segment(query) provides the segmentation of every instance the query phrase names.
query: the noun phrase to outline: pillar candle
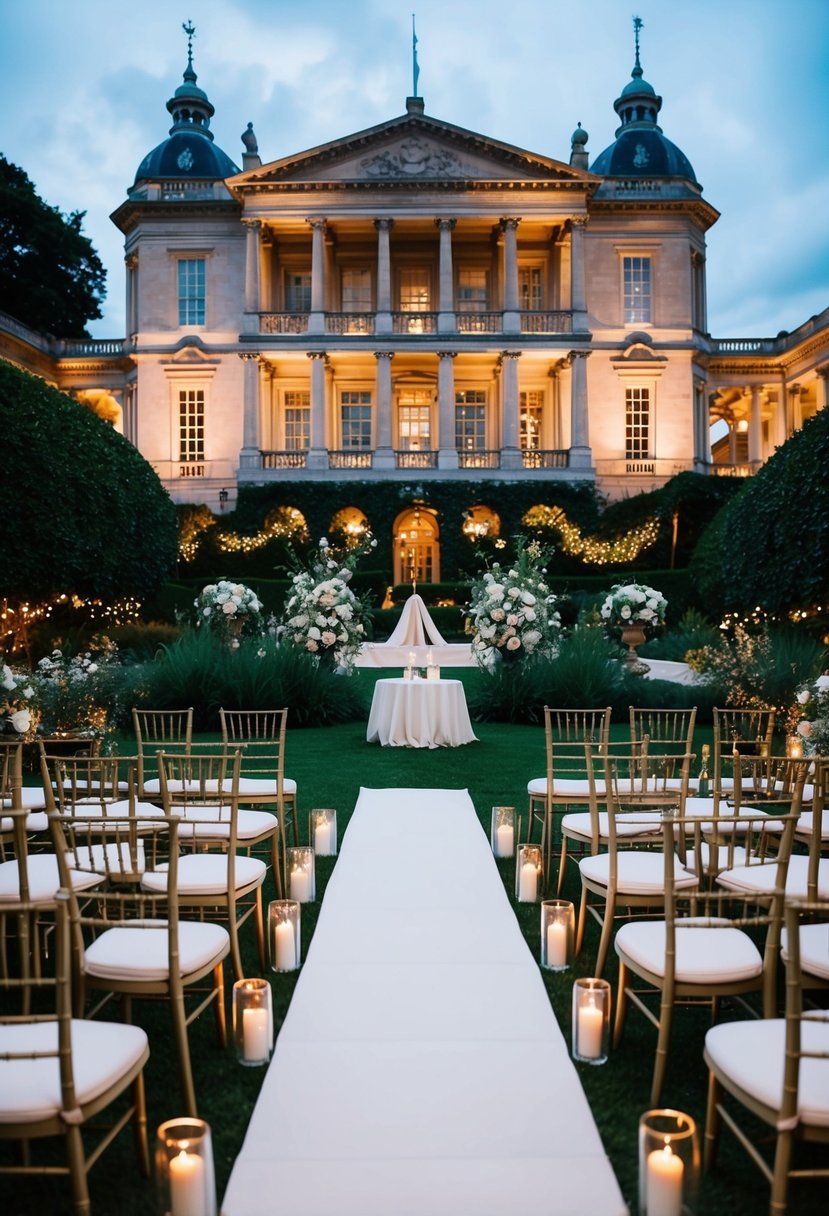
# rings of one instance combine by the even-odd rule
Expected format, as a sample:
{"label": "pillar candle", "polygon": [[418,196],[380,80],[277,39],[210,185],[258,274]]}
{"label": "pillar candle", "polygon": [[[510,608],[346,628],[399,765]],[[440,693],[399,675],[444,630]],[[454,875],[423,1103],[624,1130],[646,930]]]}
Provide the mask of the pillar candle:
{"label": "pillar candle", "polygon": [[315,821],[314,840],[314,845],[315,853],[319,856],[328,856],[332,853],[331,846],[332,825],[329,820],[321,817]]}
{"label": "pillar candle", "polygon": [[578,1012],[578,1055],[583,1058],[596,1059],[602,1055],[603,1020],[603,1010],[591,1001],[591,1003],[580,1006]]}
{"label": "pillar candle", "polygon": [[548,966],[567,966],[567,927],[563,924],[553,921],[548,924],[546,939],[546,961]]}
{"label": "pillar candle", "polygon": [[503,858],[512,856],[514,848],[514,829],[512,825],[508,824],[503,824],[496,829],[496,856]]}
{"label": "pillar candle", "polygon": [[243,1056],[245,1060],[256,1061],[265,1059],[269,1056],[270,1046],[268,1039],[269,1024],[268,1010],[264,1008],[243,1008],[242,1016]]}
{"label": "pillar candle", "polygon": [[274,936],[274,952],[276,969],[281,971],[294,970],[297,964],[296,955],[296,946],[293,925],[289,920],[279,922],[276,926]]}
{"label": "pillar candle", "polygon": [[647,1159],[646,1188],[646,1208],[647,1216],[681,1216],[684,1166],[680,1157],[673,1152],[667,1143],[664,1148],[650,1152]]}
{"label": "pillar candle", "polygon": [[310,874],[308,870],[300,867],[296,867],[291,871],[290,880],[290,899],[301,903],[310,901]]}
{"label": "pillar candle", "polygon": [[538,872],[535,863],[531,862],[525,862],[522,866],[520,874],[519,885],[519,902],[535,902],[537,893]]}
{"label": "pillar candle", "polygon": [[171,1209],[171,1216],[206,1216],[204,1162],[199,1155],[183,1151],[169,1160],[169,1174]]}

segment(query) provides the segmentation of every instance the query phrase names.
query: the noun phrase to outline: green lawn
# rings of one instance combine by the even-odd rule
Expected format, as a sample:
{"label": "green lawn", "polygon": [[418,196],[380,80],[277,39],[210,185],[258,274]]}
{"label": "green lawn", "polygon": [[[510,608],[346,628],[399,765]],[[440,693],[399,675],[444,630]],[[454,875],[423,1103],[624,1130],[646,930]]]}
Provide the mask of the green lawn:
{"label": "green lawn", "polygon": [[[298,782],[301,832],[307,838],[307,811],[314,806],[336,806],[340,835],[346,827],[361,787],[468,788],[484,830],[488,832],[491,805],[514,804],[526,814],[527,779],[544,774],[544,741],[542,727],[477,724],[478,743],[451,750],[382,749],[365,743],[365,722],[319,729],[290,730],[288,735],[286,773]],[[624,1044],[603,1067],[576,1065],[631,1213],[636,1212],[638,1118],[648,1105],[655,1032],[632,1011]],[[213,1128],[218,1190],[221,1197],[265,1071],[238,1067],[230,1050],[222,1053],[214,1042],[212,1018],[206,1015],[190,1029],[194,1072],[203,1115]],[[723,1136],[718,1174],[704,1180],[696,1216],[754,1216],[767,1210],[769,1189],[727,1135]],[[93,1213],[135,1216],[153,1211],[154,1189],[137,1174],[129,1137],[123,1136],[98,1163],[91,1175]],[[697,1011],[681,1010],[677,1015],[674,1048],[663,1104],[688,1112],[703,1124],[706,1077],[701,1055],[707,1017]],[[152,1055],[146,1072],[150,1129],[180,1112],[166,1008],[136,1005],[136,1017],[149,1031]],[[0,1184],[4,1216],[70,1213],[65,1184],[54,1180],[31,1182],[4,1179]],[[589,928],[585,948],[572,973],[542,975],[553,1009],[569,1042],[572,976],[590,975],[597,937]],[[792,1187],[791,1216],[813,1214],[826,1199],[825,1183]],[[283,1020],[297,976],[268,973],[273,987],[277,1027]],[[517,919],[533,956],[538,958],[539,934],[537,906],[516,906]],[[320,903],[302,908],[303,953],[308,948]],[[321,900],[336,858],[317,861],[317,894]],[[263,1202],[263,1216],[280,1213],[278,1175],[272,1202]],[[578,900],[577,870],[571,866],[564,894]],[[509,862],[496,863],[511,896],[514,876]],[[250,974],[257,973],[251,933],[244,934]],[[612,952],[605,976],[615,982],[615,956]],[[265,901],[275,895],[269,875]],[[556,1213],[554,1190],[550,1196],[550,1213]],[[373,684],[374,674],[365,678],[368,691]],[[709,737],[703,728],[700,743]],[[549,1093],[551,1106],[558,1095]]]}

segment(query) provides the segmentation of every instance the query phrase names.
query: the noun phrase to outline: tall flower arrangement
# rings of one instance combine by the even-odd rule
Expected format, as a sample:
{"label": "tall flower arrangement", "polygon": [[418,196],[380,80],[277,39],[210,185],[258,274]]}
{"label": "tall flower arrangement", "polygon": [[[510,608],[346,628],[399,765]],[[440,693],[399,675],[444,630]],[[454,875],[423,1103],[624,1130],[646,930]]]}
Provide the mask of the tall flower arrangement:
{"label": "tall flower arrangement", "polygon": [[800,687],[796,694],[796,702],[792,714],[795,732],[804,740],[804,750],[811,755],[829,755],[829,673],[820,676],[811,684]]}
{"label": "tall flower arrangement", "polygon": [[0,734],[10,735],[17,740],[31,738],[34,734],[40,718],[39,700],[36,683],[28,672],[17,672],[7,665],[3,663],[0,684]]}
{"label": "tall flower arrangement", "polygon": [[243,584],[220,579],[217,583],[205,586],[194,602],[196,627],[207,627],[225,639],[237,644],[240,636],[259,636],[264,629],[261,603],[253,590]]}
{"label": "tall flower arrangement", "polygon": [[545,562],[550,553],[536,541],[528,542],[524,536],[517,538],[515,561],[507,567],[495,561],[472,586],[468,616],[471,624],[473,654],[480,668],[491,669],[500,661],[519,662],[532,658],[554,658],[557,654],[561,623],[555,607],[556,600],[545,581],[546,570]]}
{"label": "tall flower arrangement", "polygon": [[646,636],[651,636],[664,624],[667,602],[660,592],[645,584],[615,584],[601,606],[600,615],[608,631],[615,637],[619,635],[622,629],[632,625],[638,625],[644,628]]}
{"label": "tall flower arrangement", "polygon": [[369,609],[365,598],[357,596],[349,584],[360,558],[376,546],[376,541],[367,532],[360,543],[342,551],[335,549],[324,536],[306,566],[292,577],[292,590],[285,604],[277,631],[278,637],[314,656],[318,660],[344,671],[351,670],[366,636],[366,622]]}

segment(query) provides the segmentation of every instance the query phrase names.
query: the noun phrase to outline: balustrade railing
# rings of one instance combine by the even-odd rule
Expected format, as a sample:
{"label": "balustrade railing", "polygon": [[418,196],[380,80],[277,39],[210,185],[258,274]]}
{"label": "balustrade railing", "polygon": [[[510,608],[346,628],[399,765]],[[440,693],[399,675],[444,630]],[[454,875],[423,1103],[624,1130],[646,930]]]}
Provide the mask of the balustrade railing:
{"label": "balustrade railing", "polygon": [[395,462],[397,468],[412,469],[424,469],[437,468],[438,451],[434,450],[395,450]]}
{"label": "balustrade railing", "polygon": [[500,468],[500,449],[477,449],[475,450],[458,450],[458,466],[462,469],[495,469]]}
{"label": "balustrade railing", "polygon": [[521,333],[572,333],[572,312],[564,310],[555,310],[551,311],[539,310],[524,310],[520,314]]}
{"label": "balustrade railing", "polygon": [[330,450],[328,454],[329,458],[329,467],[335,469],[371,469],[373,464],[373,451],[351,450]]}
{"label": "balustrade railing", "polygon": [[394,334],[414,334],[427,333],[432,334],[437,332],[438,322],[438,312],[392,312],[392,329]]}
{"label": "balustrade railing", "polygon": [[458,333],[501,333],[503,328],[502,313],[494,311],[480,312],[460,312],[456,314],[456,325]]}
{"label": "balustrade railing", "polygon": [[296,469],[305,468],[307,463],[307,452],[303,450],[274,450],[266,451],[262,450],[261,455],[263,469]]}
{"label": "balustrade railing", "polygon": [[260,332],[264,334],[288,335],[308,333],[308,313],[282,313],[260,313]]}
{"label": "balustrade railing", "polygon": [[362,313],[337,313],[325,313],[325,327],[327,333],[339,335],[356,334],[375,334],[375,314],[366,312]]}
{"label": "balustrade railing", "polygon": [[565,468],[569,467],[569,450],[563,450],[523,449],[522,454],[522,463],[524,468],[533,469],[546,469]]}

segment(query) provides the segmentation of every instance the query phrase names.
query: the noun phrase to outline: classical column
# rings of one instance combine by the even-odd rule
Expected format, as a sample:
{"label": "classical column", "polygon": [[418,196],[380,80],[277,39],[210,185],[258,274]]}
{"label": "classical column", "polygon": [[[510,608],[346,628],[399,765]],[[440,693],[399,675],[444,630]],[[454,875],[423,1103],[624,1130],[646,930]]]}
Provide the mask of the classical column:
{"label": "classical column", "polygon": [[802,427],[802,418],[801,397],[802,387],[799,383],[795,383],[787,387],[788,405],[788,437],[798,430]]}
{"label": "classical column", "polygon": [[760,402],[760,388],[755,385],[749,389],[751,401],[748,436],[748,462],[757,467],[762,461],[762,432]]}
{"label": "classical column", "polygon": [[260,248],[260,311],[270,311],[274,308],[273,297],[272,263],[274,244],[272,233],[264,224],[261,231]]}
{"label": "classical column", "polygon": [[373,221],[378,234],[377,259],[377,295],[375,327],[375,333],[388,334],[392,332],[391,299],[390,235],[394,222],[392,218],[378,218]]}
{"label": "classical column", "polygon": [[587,351],[570,351],[569,356],[571,371],[571,443],[569,455],[569,468],[574,469],[589,469],[592,464],[592,455],[589,443],[588,404],[586,362],[591,352]]}
{"label": "classical column", "polygon": [[454,361],[458,352],[440,351],[438,357],[438,469],[458,469],[458,454],[456,444],[455,419]]}
{"label": "classical column", "polygon": [[693,435],[694,441],[693,464],[694,471],[702,473],[707,472],[707,466],[711,463],[709,410],[705,391],[706,387],[705,381],[696,377],[693,382]]}
{"label": "classical column", "polygon": [[540,447],[555,450],[563,450],[561,408],[561,373],[562,361],[551,365],[548,372],[550,383],[550,407],[548,413],[548,418],[543,419]]}
{"label": "classical column", "polygon": [[825,408],[829,405],[829,388],[827,383],[829,380],[829,365],[825,365],[816,369],[816,407],[818,411]]}
{"label": "classical column", "polygon": [[259,237],[261,225],[259,220],[245,219],[243,223],[246,231],[245,295],[245,314],[257,314],[256,323],[253,327],[254,333],[259,331],[258,315],[260,308],[260,260]]}
{"label": "classical column", "polygon": [[395,467],[395,461],[392,438],[392,399],[391,364],[395,352],[387,351],[375,352],[376,365],[376,442],[373,461],[373,468],[390,469]]}
{"label": "classical column", "polygon": [[439,230],[439,262],[438,333],[453,333],[456,326],[454,308],[454,289],[452,243],[452,234],[457,221],[453,219],[436,218],[435,223]]}
{"label": "classical column", "polygon": [[326,352],[320,351],[307,352],[307,356],[311,362],[310,392],[311,400],[310,425],[310,443],[305,466],[310,469],[328,469],[328,452],[325,441],[325,414],[326,380],[325,374],[327,357]]}
{"label": "classical column", "polygon": [[126,332],[128,339],[134,341],[139,329],[138,288],[138,276],[139,256],[137,252],[133,252],[125,257],[125,263],[127,283],[127,305]]}
{"label": "classical column", "polygon": [[308,333],[324,333],[325,329],[325,281],[324,266],[325,252],[324,241],[326,220],[319,218],[307,220],[312,230],[312,264],[311,287],[311,309],[308,326]]}
{"label": "classical column", "polygon": [[259,408],[260,386],[259,352],[246,351],[239,354],[244,366],[243,442],[239,462],[241,469],[250,469],[261,468],[261,457],[259,432],[260,412]]}
{"label": "classical column", "polygon": [[522,353],[518,351],[503,351],[500,357],[500,364],[502,387],[502,437],[500,463],[501,469],[512,469],[524,467],[519,446],[519,386],[518,363]]}
{"label": "classical column", "polygon": [[571,307],[573,314],[573,332],[579,332],[587,329],[587,315],[584,248],[584,230],[587,220],[585,215],[571,216]]}
{"label": "classical column", "polygon": [[516,333],[520,331],[517,248],[517,231],[520,218],[501,218],[500,227],[504,234],[503,273],[503,333]]}

